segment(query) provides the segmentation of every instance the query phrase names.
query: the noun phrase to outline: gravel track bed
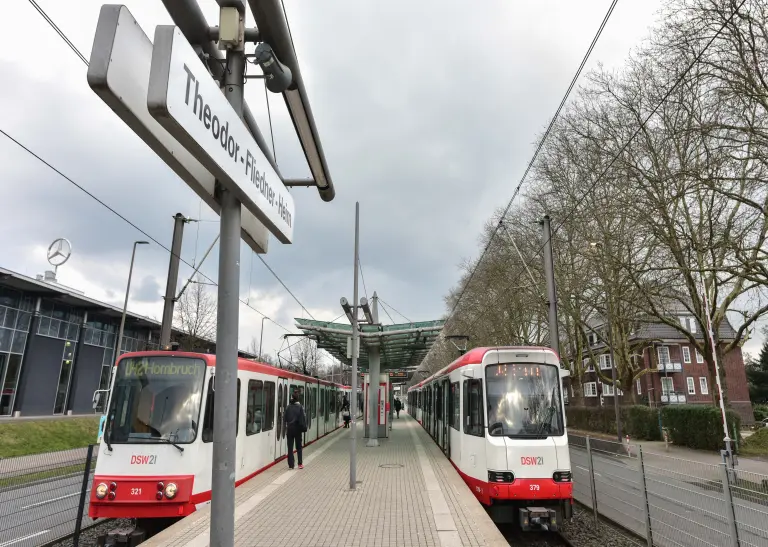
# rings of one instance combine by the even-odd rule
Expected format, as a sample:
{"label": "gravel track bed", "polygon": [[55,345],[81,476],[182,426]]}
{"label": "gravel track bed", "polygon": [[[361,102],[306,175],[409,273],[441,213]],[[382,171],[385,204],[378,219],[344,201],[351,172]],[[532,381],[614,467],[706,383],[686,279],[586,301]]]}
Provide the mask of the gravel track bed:
{"label": "gravel track bed", "polygon": [[646,542],[632,535],[615,525],[601,518],[596,529],[593,511],[575,503],[574,505],[573,518],[562,526],[561,533],[576,547],[645,547]]}
{"label": "gravel track bed", "polygon": [[[81,531],[79,543],[80,547],[90,547],[95,546],[99,535],[103,534],[112,529],[126,527],[130,526],[132,522],[130,519],[106,519],[90,528]],[[71,537],[49,545],[49,547],[73,547],[73,540]]]}

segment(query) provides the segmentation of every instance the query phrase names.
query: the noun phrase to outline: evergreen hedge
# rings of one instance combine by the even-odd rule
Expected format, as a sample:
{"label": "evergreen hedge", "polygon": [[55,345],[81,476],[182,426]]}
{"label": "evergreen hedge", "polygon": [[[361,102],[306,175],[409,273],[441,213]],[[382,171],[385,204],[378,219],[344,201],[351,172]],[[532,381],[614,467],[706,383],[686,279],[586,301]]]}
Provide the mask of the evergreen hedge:
{"label": "evergreen hedge", "polygon": [[[720,409],[714,406],[696,405],[665,406],[662,410],[662,419],[665,427],[669,429],[671,439],[675,444],[692,448],[710,450],[718,450],[724,447],[724,434]],[[730,430],[739,432],[741,424],[740,416],[735,411],[727,410],[726,414]]]}
{"label": "evergreen hedge", "polygon": [[[671,441],[677,445],[706,450],[718,450],[723,448],[723,431],[720,411],[717,407],[705,405],[676,405],[661,407],[661,419],[664,427],[669,429]],[[620,407],[624,435],[628,434],[632,439],[647,440],[662,440],[659,419],[659,410],[640,405]],[[612,405],[601,407],[566,407],[567,427],[616,435],[615,411]],[[730,429],[740,431],[741,421],[739,415],[731,410],[727,410],[727,416]]]}
{"label": "evergreen hedge", "polygon": [[[620,407],[623,434],[629,434],[631,438],[646,440],[661,440],[661,435],[659,425],[658,410],[645,406],[636,405]],[[566,414],[568,427],[590,431],[616,434],[615,411],[612,405],[602,407],[566,407]]]}

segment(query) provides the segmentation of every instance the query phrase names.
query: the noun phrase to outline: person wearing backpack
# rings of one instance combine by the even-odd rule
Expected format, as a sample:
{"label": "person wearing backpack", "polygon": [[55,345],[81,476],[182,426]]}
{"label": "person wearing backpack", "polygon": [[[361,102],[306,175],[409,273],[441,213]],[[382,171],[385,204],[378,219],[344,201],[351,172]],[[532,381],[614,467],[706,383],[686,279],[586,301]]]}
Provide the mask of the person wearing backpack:
{"label": "person wearing backpack", "polygon": [[298,468],[303,470],[302,445],[303,433],[307,431],[306,415],[304,409],[299,400],[299,393],[295,389],[292,395],[290,404],[285,408],[284,417],[286,430],[288,455],[288,463],[289,469],[294,469],[294,444],[296,448],[298,460]]}

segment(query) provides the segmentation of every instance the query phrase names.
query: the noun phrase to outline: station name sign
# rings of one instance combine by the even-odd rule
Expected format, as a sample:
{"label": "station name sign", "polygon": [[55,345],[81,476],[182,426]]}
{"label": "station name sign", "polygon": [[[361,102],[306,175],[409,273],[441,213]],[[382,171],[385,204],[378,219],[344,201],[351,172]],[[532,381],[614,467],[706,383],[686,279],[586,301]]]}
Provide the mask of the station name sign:
{"label": "station name sign", "polygon": [[147,99],[147,107],[151,115],[191,152],[233,193],[244,206],[260,220],[279,241],[290,244],[293,240],[294,204],[292,197],[219,87],[193,49],[176,26],[161,25],[156,28]]}

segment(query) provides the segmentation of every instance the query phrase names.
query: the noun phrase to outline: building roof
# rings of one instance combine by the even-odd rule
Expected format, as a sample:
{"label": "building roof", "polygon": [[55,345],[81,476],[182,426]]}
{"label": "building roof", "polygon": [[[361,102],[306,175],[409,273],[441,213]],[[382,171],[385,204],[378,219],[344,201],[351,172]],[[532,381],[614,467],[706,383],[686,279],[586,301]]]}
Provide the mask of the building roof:
{"label": "building roof", "polygon": [[[86,296],[77,290],[58,284],[51,283],[29,277],[7,269],[0,267],[0,285],[57,302],[89,311],[104,316],[120,320],[122,313],[122,309],[110,304],[102,302]],[[126,324],[130,320],[131,328],[160,329],[161,323],[154,319],[127,310],[126,315]],[[256,358],[253,354],[239,350],[241,357]],[[215,340],[201,339],[215,347]],[[177,334],[184,334],[176,329],[171,330]]]}

